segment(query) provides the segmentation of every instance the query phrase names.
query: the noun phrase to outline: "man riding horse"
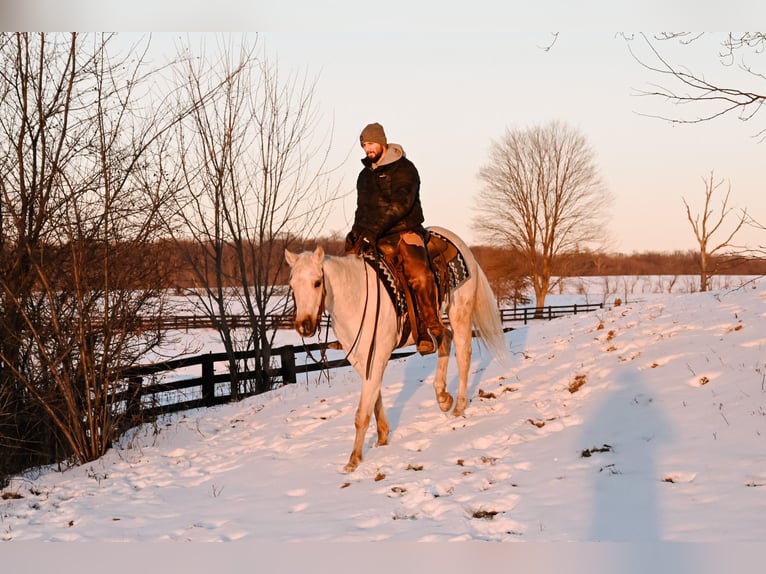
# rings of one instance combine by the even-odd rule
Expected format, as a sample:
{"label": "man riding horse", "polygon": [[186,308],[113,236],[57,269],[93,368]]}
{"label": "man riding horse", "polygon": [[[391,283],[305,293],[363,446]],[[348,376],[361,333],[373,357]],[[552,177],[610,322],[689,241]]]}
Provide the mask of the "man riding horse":
{"label": "man riding horse", "polygon": [[378,123],[371,123],[363,129],[360,136],[360,143],[367,156],[361,160],[364,166],[357,179],[357,205],[353,227],[346,237],[345,252],[360,254],[370,249],[376,249],[391,266],[402,270],[412,293],[417,314],[418,336],[417,350],[421,355],[430,354],[437,350],[444,336],[445,328],[441,320],[434,276],[429,264],[426,242],[427,232],[422,224],[424,220],[419,194],[420,182],[419,173],[400,145],[388,142],[383,127]]}

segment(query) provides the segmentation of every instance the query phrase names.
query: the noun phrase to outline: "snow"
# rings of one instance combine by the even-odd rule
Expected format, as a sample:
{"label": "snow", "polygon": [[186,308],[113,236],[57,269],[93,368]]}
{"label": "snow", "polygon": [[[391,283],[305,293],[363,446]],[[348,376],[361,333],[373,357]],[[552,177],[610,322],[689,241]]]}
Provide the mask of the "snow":
{"label": "snow", "polygon": [[[389,363],[382,392],[392,430],[389,446],[374,448],[374,424],[367,435],[363,464],[350,475],[339,473],[350,454],[359,381],[353,369],[342,369],[233,404],[176,414],[134,430],[100,460],[67,470],[43,469],[13,479],[0,503],[0,538],[9,541],[242,541],[254,543],[397,542],[495,541],[500,542],[758,543],[766,535],[766,281],[755,279],[710,293],[673,294],[643,293],[639,299],[608,303],[603,310],[515,327],[505,335],[511,356],[507,365],[492,361],[476,342],[469,384],[470,404],[463,418],[440,413],[431,384],[435,358],[416,355]],[[457,381],[453,356],[447,383],[452,393]],[[187,335],[210,339],[210,332]]]}

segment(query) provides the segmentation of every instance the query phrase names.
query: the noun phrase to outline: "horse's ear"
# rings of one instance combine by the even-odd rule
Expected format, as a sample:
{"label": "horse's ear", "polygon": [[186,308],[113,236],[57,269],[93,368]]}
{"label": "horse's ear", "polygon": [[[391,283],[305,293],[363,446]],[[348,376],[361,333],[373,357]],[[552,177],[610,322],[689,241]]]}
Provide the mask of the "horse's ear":
{"label": "horse's ear", "polygon": [[285,258],[289,265],[292,267],[296,261],[298,256],[294,253],[289,250],[290,249],[285,249]]}
{"label": "horse's ear", "polygon": [[315,259],[319,262],[323,262],[322,261],[324,257],[324,250],[321,245],[318,245],[315,250],[313,254]]}

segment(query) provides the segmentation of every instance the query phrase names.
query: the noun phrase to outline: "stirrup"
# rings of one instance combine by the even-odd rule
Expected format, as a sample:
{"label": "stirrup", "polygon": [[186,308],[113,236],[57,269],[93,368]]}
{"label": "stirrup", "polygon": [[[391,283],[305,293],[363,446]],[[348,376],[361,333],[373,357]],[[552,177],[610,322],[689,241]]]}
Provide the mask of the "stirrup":
{"label": "stirrup", "polygon": [[422,339],[424,340],[419,341],[417,347],[417,352],[421,355],[426,355],[433,354],[436,350],[436,349],[432,340]]}
{"label": "stirrup", "polygon": [[428,336],[428,338],[419,340],[417,344],[417,349],[418,353],[422,355],[426,355],[434,353],[440,346],[442,337],[436,337],[432,334],[430,330],[426,329],[426,333]]}

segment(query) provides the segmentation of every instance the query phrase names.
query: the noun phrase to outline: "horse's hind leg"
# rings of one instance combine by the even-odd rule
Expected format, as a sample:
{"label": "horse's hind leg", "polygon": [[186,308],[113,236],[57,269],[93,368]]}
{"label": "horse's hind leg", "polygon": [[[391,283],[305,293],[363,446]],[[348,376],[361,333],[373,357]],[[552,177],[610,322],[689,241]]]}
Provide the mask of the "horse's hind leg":
{"label": "horse's hind leg", "polygon": [[452,330],[447,328],[438,351],[438,358],[434,381],[434,388],[438,405],[442,412],[446,412],[450,409],[453,403],[453,398],[451,394],[446,391],[446,380],[449,357],[452,341]]}
{"label": "horse's hind leg", "polygon": [[463,416],[467,403],[467,395],[468,377],[472,353],[472,321],[470,315],[462,315],[453,321],[455,353],[458,367],[458,389],[456,403],[453,411],[453,415],[458,416]]}

